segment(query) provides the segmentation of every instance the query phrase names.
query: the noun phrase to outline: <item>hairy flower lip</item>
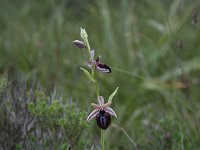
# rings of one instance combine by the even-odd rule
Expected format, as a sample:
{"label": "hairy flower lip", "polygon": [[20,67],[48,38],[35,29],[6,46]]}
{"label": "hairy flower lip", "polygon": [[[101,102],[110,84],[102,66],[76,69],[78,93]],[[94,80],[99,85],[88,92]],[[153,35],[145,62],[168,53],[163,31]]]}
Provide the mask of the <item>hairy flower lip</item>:
{"label": "hairy flower lip", "polygon": [[109,107],[111,104],[111,102],[109,102],[104,104],[104,98],[101,96],[99,96],[98,99],[99,104],[91,103],[91,107],[92,106],[96,108],[88,115],[87,119],[88,123],[89,121],[97,116],[98,113],[99,115],[100,110],[104,110],[105,112],[110,114],[111,115],[116,117],[117,119],[117,116],[113,109],[110,107]]}
{"label": "hairy flower lip", "polygon": [[98,70],[103,72],[106,73],[111,73],[112,72],[110,67],[109,67],[105,64],[98,63],[97,65],[96,65]]}

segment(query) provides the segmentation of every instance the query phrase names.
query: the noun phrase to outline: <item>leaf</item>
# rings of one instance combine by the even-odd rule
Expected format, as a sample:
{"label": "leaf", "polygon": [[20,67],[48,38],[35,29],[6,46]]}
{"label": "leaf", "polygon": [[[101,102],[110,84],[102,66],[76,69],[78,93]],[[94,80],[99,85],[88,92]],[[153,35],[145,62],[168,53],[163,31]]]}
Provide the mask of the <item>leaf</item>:
{"label": "leaf", "polygon": [[90,73],[85,69],[84,68],[80,68],[84,73],[90,80],[90,81],[95,82],[96,82],[92,77]]}
{"label": "leaf", "polygon": [[119,87],[117,87],[115,91],[111,94],[108,100],[108,102],[112,102],[113,97],[115,96],[117,92]]}

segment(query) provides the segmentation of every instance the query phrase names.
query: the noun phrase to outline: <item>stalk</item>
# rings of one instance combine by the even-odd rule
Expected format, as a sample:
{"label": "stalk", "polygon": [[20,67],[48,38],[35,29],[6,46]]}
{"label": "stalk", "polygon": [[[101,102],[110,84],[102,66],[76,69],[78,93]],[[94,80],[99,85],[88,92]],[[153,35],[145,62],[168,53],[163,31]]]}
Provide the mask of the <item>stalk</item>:
{"label": "stalk", "polygon": [[97,76],[94,69],[93,70],[94,74],[94,78],[93,78],[96,82],[95,81],[96,92],[97,100],[99,96],[99,88],[98,83]]}
{"label": "stalk", "polygon": [[101,149],[104,150],[104,130],[101,129]]}
{"label": "stalk", "polygon": [[[98,84],[97,75],[94,69],[92,69],[93,77],[93,78],[96,82],[95,81],[96,90],[96,94],[98,100],[99,94],[99,88]],[[101,149],[104,150],[104,132],[101,128]]]}
{"label": "stalk", "polygon": [[[94,78],[96,79],[93,79],[97,82],[95,82],[96,88],[96,93],[97,99],[99,96],[99,89],[98,85],[97,76],[94,76],[97,74],[94,73],[95,71],[93,68]],[[104,150],[104,132],[101,128],[101,146],[102,150]]]}
{"label": "stalk", "polygon": [[[91,52],[90,46],[88,41],[88,37],[86,31],[82,29],[81,30],[81,36],[86,46],[86,49],[88,53],[88,57],[91,62],[92,60],[90,52]],[[91,72],[93,80],[95,81],[95,85],[97,100],[99,96],[99,87],[97,78],[97,74],[95,68],[92,68],[92,72]],[[104,130],[101,129],[101,146],[102,150],[104,150]]]}

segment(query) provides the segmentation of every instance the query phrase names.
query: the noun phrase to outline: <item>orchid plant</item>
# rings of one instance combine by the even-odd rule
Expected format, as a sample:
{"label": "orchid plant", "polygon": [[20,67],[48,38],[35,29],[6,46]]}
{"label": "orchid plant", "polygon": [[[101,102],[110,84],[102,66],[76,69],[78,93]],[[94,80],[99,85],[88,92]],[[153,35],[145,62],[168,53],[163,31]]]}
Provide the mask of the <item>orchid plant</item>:
{"label": "orchid plant", "polygon": [[87,50],[88,58],[87,65],[91,70],[91,72],[83,68],[80,68],[84,73],[95,85],[96,89],[96,93],[97,99],[99,104],[91,103],[91,107],[92,105],[95,109],[88,115],[87,120],[89,123],[92,119],[96,118],[97,125],[100,127],[101,131],[101,146],[102,150],[104,150],[104,130],[106,130],[109,126],[111,123],[111,116],[113,116],[117,118],[117,116],[114,110],[110,107],[108,107],[112,104],[112,100],[118,90],[118,86],[116,89],[110,96],[107,103],[104,103],[104,97],[100,95],[97,77],[97,69],[99,72],[106,73],[111,73],[111,68],[105,64],[101,63],[100,60],[100,56],[97,57],[95,61],[94,57],[95,55],[95,50],[91,50],[90,47],[88,40],[88,36],[85,30],[81,28],[80,36],[81,36],[82,41],[78,40],[73,41],[73,42],[78,48]]}

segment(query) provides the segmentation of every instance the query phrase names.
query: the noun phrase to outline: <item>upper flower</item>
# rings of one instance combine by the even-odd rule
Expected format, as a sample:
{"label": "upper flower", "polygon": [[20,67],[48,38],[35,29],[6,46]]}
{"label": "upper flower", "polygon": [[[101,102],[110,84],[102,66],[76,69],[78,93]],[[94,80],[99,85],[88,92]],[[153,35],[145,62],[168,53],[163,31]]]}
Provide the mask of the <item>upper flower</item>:
{"label": "upper flower", "polygon": [[115,116],[117,119],[117,116],[113,109],[109,107],[111,104],[111,102],[105,103],[104,105],[104,98],[101,96],[99,96],[98,99],[99,104],[96,104],[92,103],[91,105],[96,108],[91,112],[87,118],[88,123],[91,119],[96,118],[97,123],[100,128],[105,130],[106,129],[107,129],[111,122],[111,118],[110,115]]}
{"label": "upper flower", "polygon": [[77,47],[83,49],[81,48],[86,48],[85,44],[81,41],[80,40],[76,40],[72,42],[77,46]]}
{"label": "upper flower", "polygon": [[107,64],[102,64],[100,61],[100,56],[98,56],[96,60],[94,60],[94,56],[95,50],[92,50],[90,53],[91,57],[91,61],[88,61],[88,66],[91,68],[96,68],[96,69],[105,73],[111,73],[111,68],[106,65]]}

